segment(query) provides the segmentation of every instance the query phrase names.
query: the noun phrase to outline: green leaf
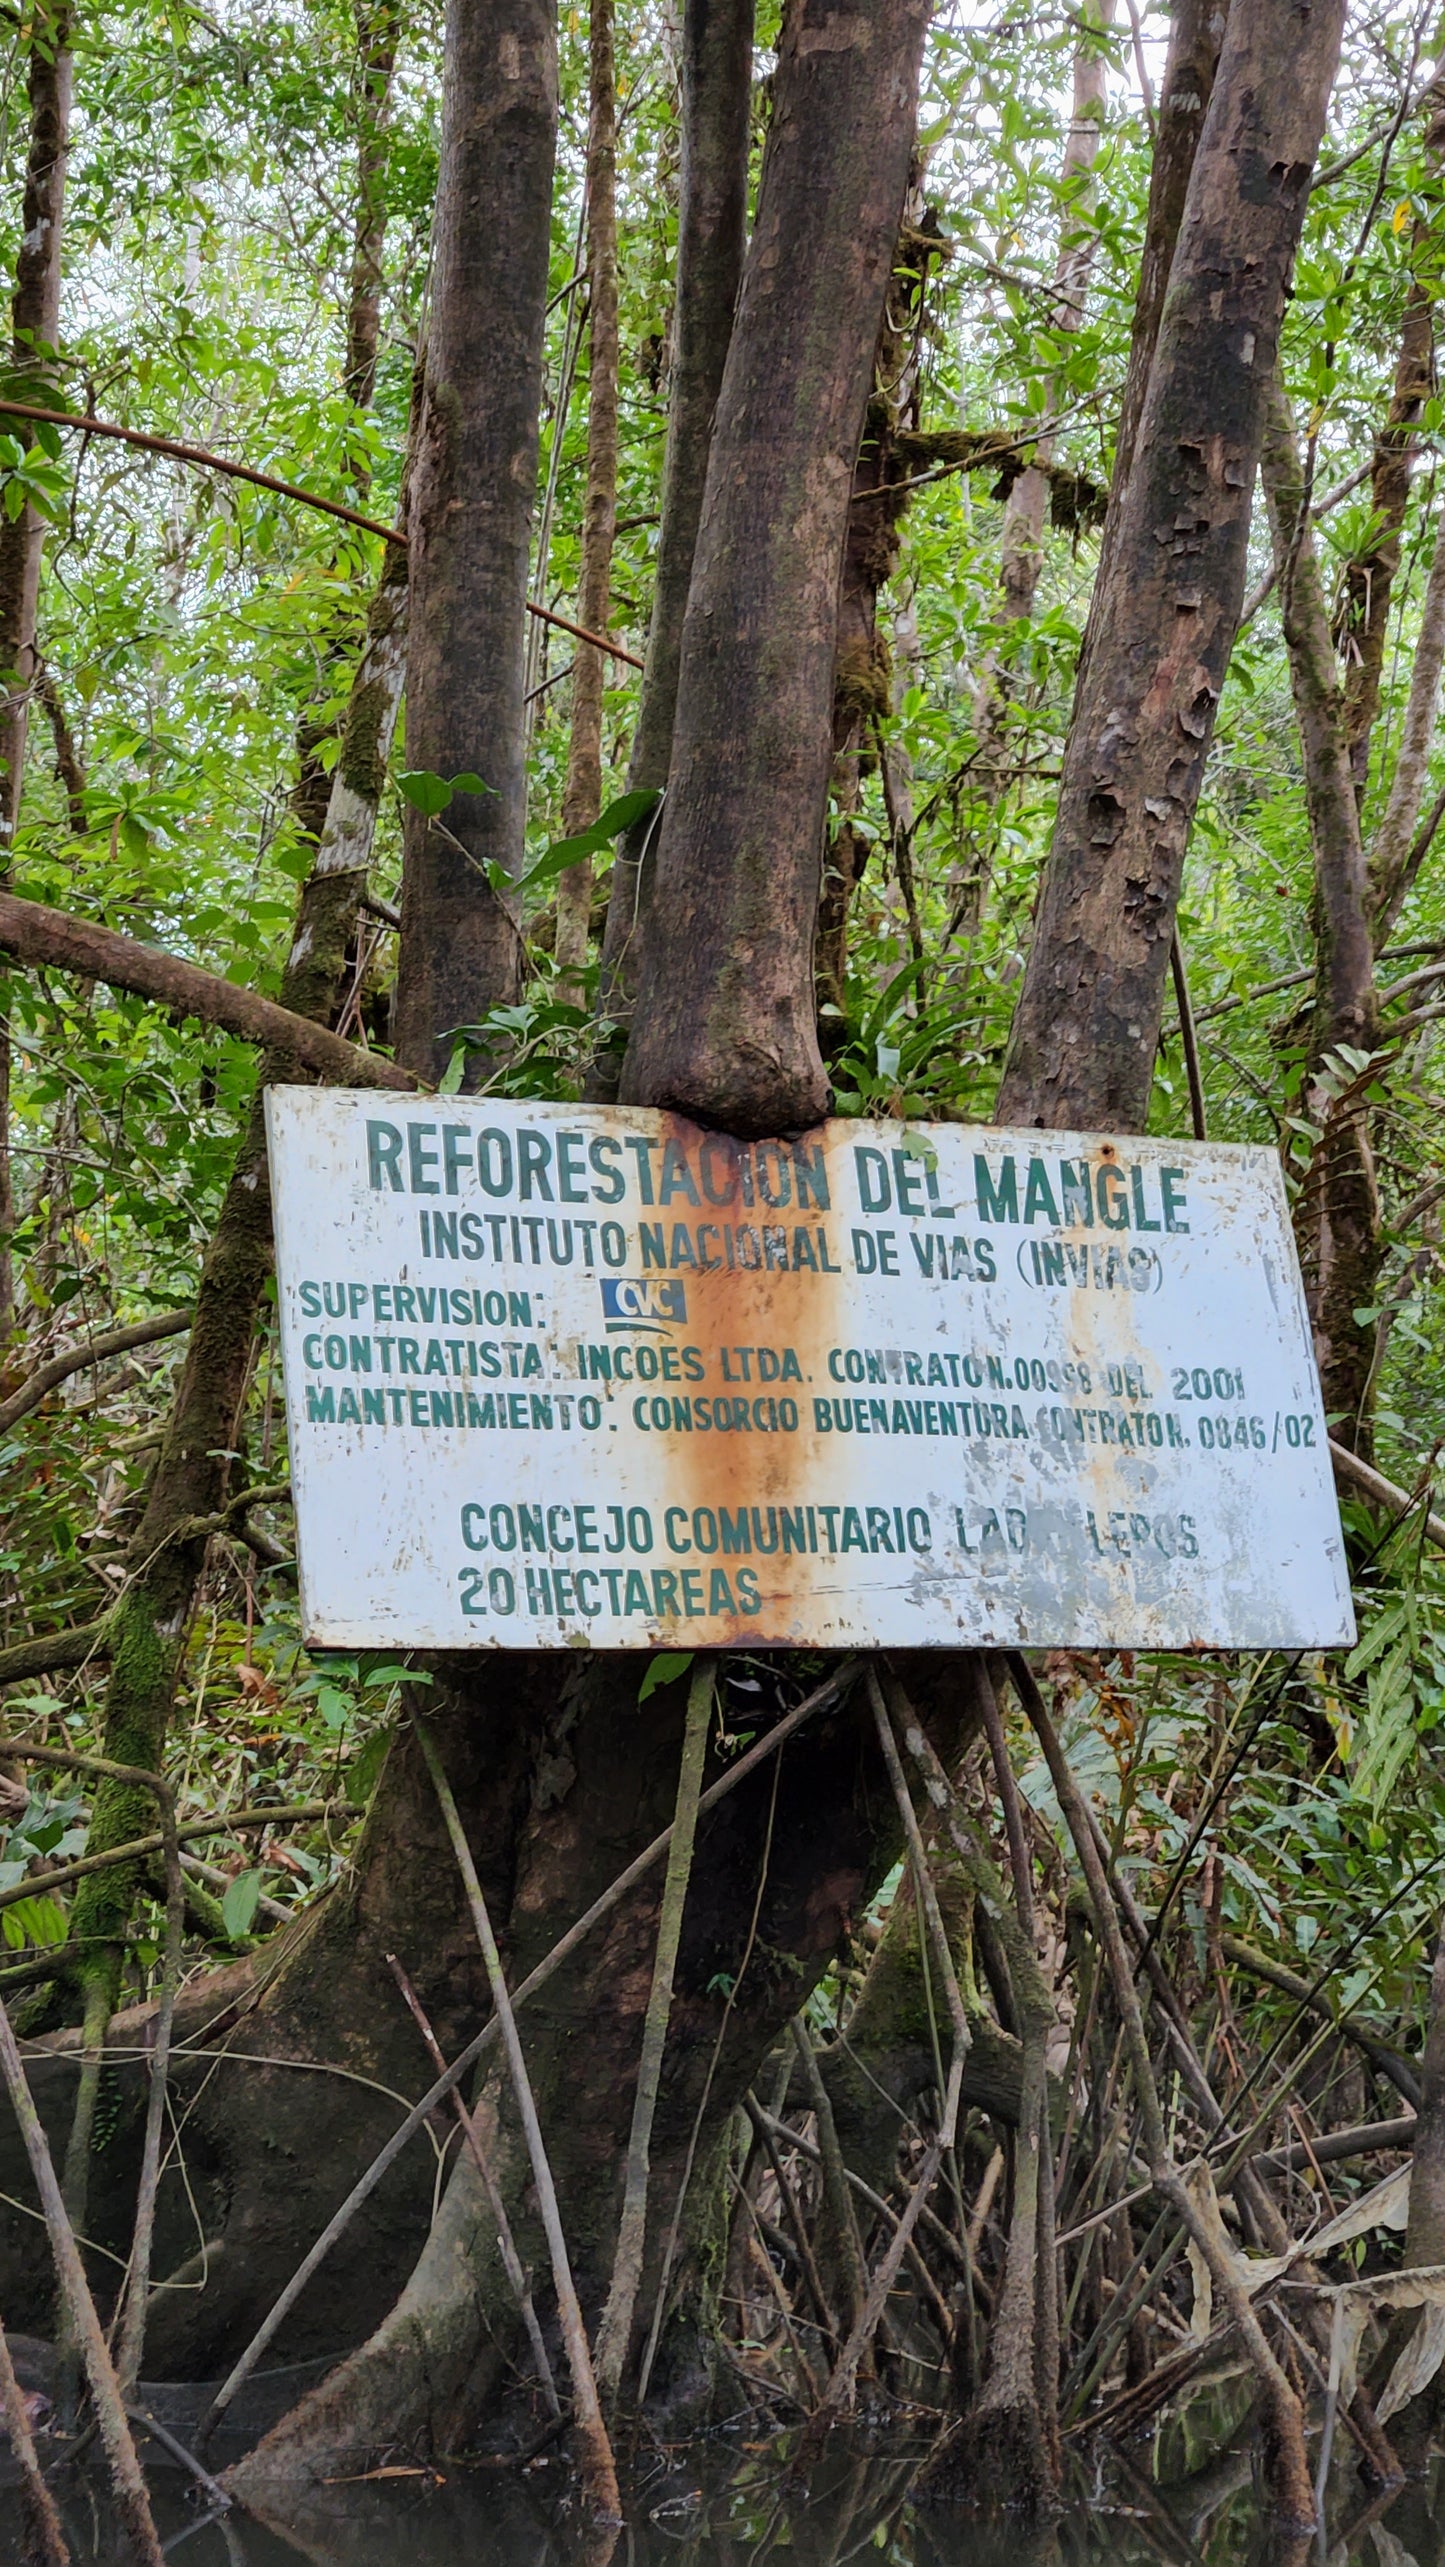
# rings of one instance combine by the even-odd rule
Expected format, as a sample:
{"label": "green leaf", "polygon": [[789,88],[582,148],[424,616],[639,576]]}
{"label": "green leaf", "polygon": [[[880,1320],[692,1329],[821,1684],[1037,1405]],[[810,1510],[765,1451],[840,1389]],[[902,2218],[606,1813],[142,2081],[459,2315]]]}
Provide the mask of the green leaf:
{"label": "green leaf", "polygon": [[447,809],[453,797],[453,787],[438,775],[428,770],[403,770],[395,779],[404,799],[427,819],[438,816]]}
{"label": "green leaf", "polygon": [[367,1741],[345,1772],[346,1796],[356,1808],[364,1809],[368,1803],[388,1747],[391,1733],[386,1729],[379,1729]]}
{"label": "green leaf", "polygon": [[1401,1602],[1384,1610],[1361,1638],[1346,1660],[1344,1673],[1347,1680],[1352,1680],[1373,1663],[1406,1626],[1409,1609],[1407,1603]]}
{"label": "green leaf", "polygon": [[692,1665],[694,1652],[663,1652],[652,1659],[641,1683],[638,1698],[639,1705],[647,1700],[656,1689],[676,1681]]}
{"label": "green leaf", "polygon": [[552,843],[536,864],[522,876],[517,888],[524,888],[552,878],[603,849],[618,836],[651,814],[662,798],[657,790],[638,789],[613,800],[590,828],[571,837]]}
{"label": "green leaf", "polygon": [[229,1885],[221,1902],[222,1915],[227,1934],[233,1942],[241,1940],[249,1934],[255,1917],[261,1892],[262,1874],[256,1869],[239,1874]]}
{"label": "green leaf", "polygon": [[457,792],[471,795],[488,794],[494,790],[475,772],[465,771],[448,780],[431,770],[407,769],[397,774],[396,783],[405,800],[423,816],[433,818],[446,811]]}
{"label": "green leaf", "polygon": [[914,1131],[905,1131],[901,1146],[904,1154],[922,1163],[926,1169],[936,1170],[939,1165],[937,1147],[928,1134]]}
{"label": "green leaf", "polygon": [[0,1924],[5,1942],[14,1949],[27,1944],[44,1948],[64,1944],[68,1929],[66,1911],[53,1896],[40,1896],[17,1902],[0,1914]]}

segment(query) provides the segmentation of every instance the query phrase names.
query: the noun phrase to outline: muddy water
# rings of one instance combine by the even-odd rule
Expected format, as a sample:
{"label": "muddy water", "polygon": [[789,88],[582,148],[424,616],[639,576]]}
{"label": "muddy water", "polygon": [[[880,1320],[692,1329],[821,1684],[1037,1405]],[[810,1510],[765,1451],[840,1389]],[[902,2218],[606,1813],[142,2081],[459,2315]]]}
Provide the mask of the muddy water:
{"label": "muddy water", "polygon": [[[917,2510],[907,2502],[908,2470],[873,2460],[840,2461],[804,2496],[788,2480],[784,2448],[762,2444],[747,2450],[661,2455],[639,2475],[610,2567],[745,2567],[785,2551],[780,2567],[847,2567],[852,2560],[906,2567],[1316,2567],[1445,2567],[1445,2475],[1408,2489],[1374,2513],[1349,2480],[1333,2490],[1328,2542],[1283,2543],[1261,2519],[1246,2451],[1219,2456],[1170,2487],[1149,2486],[1147,2444],[1133,2463],[1075,2472],[1063,2518],[1045,2532],[979,2524],[956,2513]],[[176,2478],[155,2474],[156,2513],[166,2553],[190,2567],[496,2567],[604,2567],[607,2551],[588,2544],[567,2504],[567,2474],[559,2464],[541,2463],[521,2479],[453,2473],[443,2480],[417,2476],[322,2491],[284,2532],[237,2514],[210,2516]],[[99,2484],[62,2471],[55,2482],[76,2567],[122,2567],[126,2557],[107,2518]],[[9,2567],[24,2554],[13,2495],[0,2490],[0,2562]]]}

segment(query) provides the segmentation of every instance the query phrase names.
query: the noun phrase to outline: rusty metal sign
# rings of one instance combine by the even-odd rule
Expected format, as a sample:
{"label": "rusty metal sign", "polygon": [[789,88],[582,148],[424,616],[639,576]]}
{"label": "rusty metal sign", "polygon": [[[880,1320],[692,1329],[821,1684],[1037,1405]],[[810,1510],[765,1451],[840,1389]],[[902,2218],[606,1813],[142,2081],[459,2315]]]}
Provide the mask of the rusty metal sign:
{"label": "rusty metal sign", "polygon": [[1279,1165],[1267,1150],[999,1129],[834,1122],[794,1140],[743,1144],[658,1113],[559,1104],[277,1088],[266,1099],[304,1630],[315,1645],[468,1647],[802,1645],[1335,1646],[1355,1636],[1320,1395]]}

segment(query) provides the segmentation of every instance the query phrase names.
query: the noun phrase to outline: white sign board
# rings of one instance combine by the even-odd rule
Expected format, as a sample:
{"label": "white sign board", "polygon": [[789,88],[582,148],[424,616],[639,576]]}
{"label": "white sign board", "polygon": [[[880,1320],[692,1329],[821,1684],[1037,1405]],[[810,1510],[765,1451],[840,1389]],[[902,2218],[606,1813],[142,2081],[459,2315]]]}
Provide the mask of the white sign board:
{"label": "white sign board", "polygon": [[324,1646],[1109,1645],[1139,1647],[1347,1645],[1354,1626],[1319,1389],[1278,1161],[1266,1150],[996,1129],[834,1122],[795,1141],[743,1145],[658,1113],[559,1104],[277,1088],[266,1098],[304,1632]]}

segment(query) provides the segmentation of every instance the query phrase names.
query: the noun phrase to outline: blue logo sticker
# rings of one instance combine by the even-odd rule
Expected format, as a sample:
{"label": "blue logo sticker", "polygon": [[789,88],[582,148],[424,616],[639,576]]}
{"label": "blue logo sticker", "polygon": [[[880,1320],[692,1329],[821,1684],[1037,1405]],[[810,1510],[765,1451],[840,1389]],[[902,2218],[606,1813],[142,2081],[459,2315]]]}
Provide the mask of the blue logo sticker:
{"label": "blue logo sticker", "polygon": [[600,1286],[604,1318],[609,1331],[615,1328],[645,1329],[659,1325],[685,1322],[687,1314],[685,1288],[683,1281],[615,1277],[602,1280]]}

